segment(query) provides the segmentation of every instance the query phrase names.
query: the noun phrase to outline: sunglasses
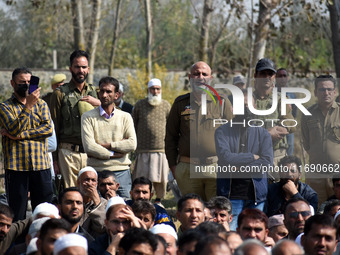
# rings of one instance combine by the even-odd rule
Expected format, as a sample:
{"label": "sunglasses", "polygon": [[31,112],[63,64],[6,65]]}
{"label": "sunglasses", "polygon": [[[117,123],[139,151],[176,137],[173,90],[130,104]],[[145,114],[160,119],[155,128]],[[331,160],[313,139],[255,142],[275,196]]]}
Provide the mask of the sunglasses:
{"label": "sunglasses", "polygon": [[293,212],[289,213],[289,216],[292,218],[298,218],[301,213],[302,218],[303,217],[310,216],[311,214],[311,212],[309,211],[302,211],[300,212]]}
{"label": "sunglasses", "polygon": [[325,91],[331,92],[335,90],[335,88],[318,88],[318,91],[321,92],[327,92]]}

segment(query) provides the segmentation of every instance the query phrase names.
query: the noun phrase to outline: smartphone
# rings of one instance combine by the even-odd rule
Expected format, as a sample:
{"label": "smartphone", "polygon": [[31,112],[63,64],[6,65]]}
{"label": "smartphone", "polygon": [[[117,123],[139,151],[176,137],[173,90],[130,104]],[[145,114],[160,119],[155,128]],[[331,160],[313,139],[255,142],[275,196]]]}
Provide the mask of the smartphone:
{"label": "smartphone", "polygon": [[39,86],[39,77],[35,76],[31,76],[31,78],[29,88],[29,94],[30,94],[36,90]]}

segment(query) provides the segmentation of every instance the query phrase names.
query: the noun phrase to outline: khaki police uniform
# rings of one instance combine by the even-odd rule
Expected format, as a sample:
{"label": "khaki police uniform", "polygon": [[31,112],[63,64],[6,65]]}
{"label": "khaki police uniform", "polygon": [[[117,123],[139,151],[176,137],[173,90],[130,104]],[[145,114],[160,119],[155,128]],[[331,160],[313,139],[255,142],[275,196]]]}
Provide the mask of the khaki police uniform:
{"label": "khaki police uniform", "polygon": [[79,111],[78,104],[79,100],[84,96],[90,95],[97,98],[97,93],[95,87],[86,83],[81,91],[79,91],[71,79],[70,83],[66,83],[55,90],[52,95],[50,100],[51,104],[51,116],[54,122],[58,145],[58,154],[53,155],[54,159],[58,159],[59,168],[64,180],[65,188],[73,186],[76,186],[77,177],[80,170],[87,165],[87,156],[82,145],[81,132],[81,117]]}
{"label": "khaki police uniform", "polygon": [[[193,94],[188,94],[180,96],[176,99],[171,109],[167,122],[165,144],[165,151],[170,167],[176,165],[175,176],[182,195],[189,193],[197,193],[205,200],[209,200],[211,197],[216,196],[216,172],[203,172],[202,169],[209,169],[209,167],[217,168],[217,159],[214,138],[215,131],[220,125],[214,126],[214,120],[221,119],[230,120],[232,117],[232,108],[229,99],[222,99],[222,106],[216,97],[216,105],[211,98],[207,97],[207,114],[202,116],[201,109],[201,103],[195,99]],[[201,168],[198,172],[194,172],[197,167]]]}
{"label": "khaki police uniform", "polygon": [[[264,121],[263,127],[268,130],[275,126],[293,126],[295,122],[291,121],[284,121],[290,119],[294,119],[290,106],[286,106],[286,115],[281,115],[281,93],[278,92],[278,104],[275,111],[269,115],[253,115],[251,119],[256,119]],[[274,158],[274,165],[277,165],[280,159],[286,156],[286,152],[288,148],[287,138],[285,137],[280,140],[273,142]],[[273,100],[272,93],[263,98],[260,97],[256,91],[254,91],[253,95],[255,102],[255,108],[258,110],[266,110],[272,108]],[[295,131],[295,127],[286,127],[289,133],[293,133]],[[258,121],[257,123],[262,126],[262,122]],[[281,124],[283,120],[283,125]],[[274,121],[267,121],[272,120]]]}
{"label": "khaki police uniform", "polygon": [[[333,194],[331,178],[333,175],[340,171],[339,167],[340,161],[340,103],[334,102],[328,111],[326,116],[324,116],[318,104],[312,105],[308,110],[313,115],[303,115],[301,121],[301,128],[304,148],[309,153],[309,165],[305,167],[306,175],[306,182],[318,193],[319,199],[319,205],[326,200]],[[320,168],[321,175],[316,174]],[[317,170],[312,173],[312,168]]]}

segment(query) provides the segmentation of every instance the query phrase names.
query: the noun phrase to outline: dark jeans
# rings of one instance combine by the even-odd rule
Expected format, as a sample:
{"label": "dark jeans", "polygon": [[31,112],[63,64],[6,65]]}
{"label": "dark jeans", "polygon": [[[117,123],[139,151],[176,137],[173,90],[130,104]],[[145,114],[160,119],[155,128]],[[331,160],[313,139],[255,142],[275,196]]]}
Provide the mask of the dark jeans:
{"label": "dark jeans", "polygon": [[50,169],[45,170],[37,171],[21,171],[5,170],[5,177],[6,191],[8,203],[10,207],[14,212],[15,216],[13,221],[21,220],[26,218],[27,203],[28,197],[28,192],[30,191],[32,210],[33,211],[38,204],[45,202],[51,202],[53,194],[52,182]]}

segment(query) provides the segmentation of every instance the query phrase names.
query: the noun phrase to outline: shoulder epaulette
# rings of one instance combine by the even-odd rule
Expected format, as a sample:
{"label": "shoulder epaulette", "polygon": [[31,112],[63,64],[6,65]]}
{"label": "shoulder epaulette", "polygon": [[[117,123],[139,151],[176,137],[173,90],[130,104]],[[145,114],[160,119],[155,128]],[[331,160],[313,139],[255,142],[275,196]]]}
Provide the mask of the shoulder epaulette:
{"label": "shoulder epaulette", "polygon": [[176,102],[186,99],[190,97],[190,93],[186,93],[188,94],[181,95],[176,98],[175,101]]}

